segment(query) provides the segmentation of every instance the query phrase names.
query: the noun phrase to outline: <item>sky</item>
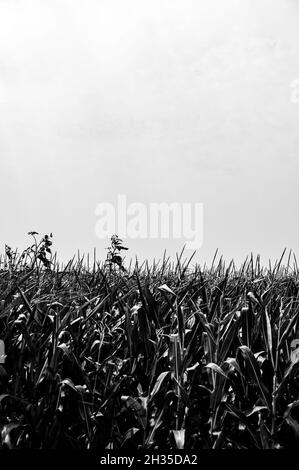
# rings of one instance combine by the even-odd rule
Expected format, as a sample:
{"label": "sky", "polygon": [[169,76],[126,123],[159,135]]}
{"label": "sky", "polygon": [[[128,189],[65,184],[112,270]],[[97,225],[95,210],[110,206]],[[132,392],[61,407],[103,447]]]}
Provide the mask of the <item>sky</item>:
{"label": "sky", "polygon": [[[23,249],[30,242],[27,232],[33,230],[43,234],[53,232],[58,258],[65,262],[79,249],[81,253],[92,252],[95,246],[100,259],[109,241],[99,237],[95,228],[99,218],[95,208],[104,202],[117,206],[118,195],[125,195],[129,204],[140,203],[147,207],[152,203],[203,204],[203,242],[196,252],[196,261],[210,263],[217,248],[226,259],[241,262],[249,253],[260,254],[265,263],[278,258],[285,247],[299,253],[299,225],[296,215],[298,195],[299,100],[292,100],[295,80],[299,80],[299,2],[295,0],[11,0],[0,0],[0,252],[5,243]],[[184,247],[185,239],[128,239],[124,242],[130,249],[126,257],[161,258],[165,249],[172,257]]]}

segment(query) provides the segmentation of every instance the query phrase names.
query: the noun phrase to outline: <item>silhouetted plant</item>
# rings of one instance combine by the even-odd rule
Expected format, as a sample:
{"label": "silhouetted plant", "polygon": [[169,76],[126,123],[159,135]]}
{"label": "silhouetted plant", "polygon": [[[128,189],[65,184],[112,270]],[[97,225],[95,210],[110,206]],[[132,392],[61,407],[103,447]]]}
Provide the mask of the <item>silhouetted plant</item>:
{"label": "silhouetted plant", "polygon": [[118,237],[118,235],[112,235],[111,239],[111,243],[110,246],[106,248],[108,251],[106,261],[111,271],[113,265],[114,266],[117,265],[122,271],[126,271],[126,270],[123,265],[123,257],[119,254],[123,250],[128,250],[128,248],[123,245],[123,240]]}
{"label": "silhouetted plant", "polygon": [[38,261],[40,261],[45,268],[49,269],[51,266],[51,261],[48,257],[52,255],[51,249],[53,236],[51,232],[50,235],[45,235],[39,242],[37,239],[38,232],[34,231],[31,231],[27,234],[33,237],[34,243],[26,248],[18,256],[18,252],[13,250],[10,246],[6,244],[5,247],[6,263],[5,261],[4,267],[9,269],[10,272],[14,272],[23,269],[33,269],[34,267],[38,267]]}

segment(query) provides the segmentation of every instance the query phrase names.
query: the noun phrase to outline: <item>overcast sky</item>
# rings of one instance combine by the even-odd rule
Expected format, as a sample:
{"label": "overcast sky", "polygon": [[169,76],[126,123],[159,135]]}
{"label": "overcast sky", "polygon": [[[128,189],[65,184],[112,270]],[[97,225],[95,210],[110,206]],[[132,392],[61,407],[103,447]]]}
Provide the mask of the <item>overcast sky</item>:
{"label": "overcast sky", "polygon": [[[217,247],[226,258],[234,258],[239,262],[250,252],[261,253],[263,260],[278,258],[285,246],[299,252],[298,196],[299,104],[291,101],[291,83],[299,77],[299,2],[294,0],[20,0],[0,0],[0,188],[1,222],[0,243],[24,248],[29,229],[45,233],[52,231],[60,258],[66,260],[78,249],[85,253],[96,247],[101,257],[107,242],[95,237],[96,205],[105,201],[116,204],[118,194],[125,194],[129,202],[204,203],[204,242],[197,255],[199,261],[210,261]],[[172,255],[183,246],[184,240],[128,240],[131,256],[160,258],[165,248]]]}

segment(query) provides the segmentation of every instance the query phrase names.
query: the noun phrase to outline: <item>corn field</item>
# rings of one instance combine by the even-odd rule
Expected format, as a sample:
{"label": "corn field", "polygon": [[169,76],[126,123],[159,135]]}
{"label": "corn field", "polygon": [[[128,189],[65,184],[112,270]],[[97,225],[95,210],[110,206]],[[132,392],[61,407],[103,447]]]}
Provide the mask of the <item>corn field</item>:
{"label": "corn field", "polygon": [[297,360],[291,361],[291,341],[297,336],[298,324],[299,276],[295,259],[283,266],[281,261],[267,268],[261,267],[259,258],[248,258],[238,270],[233,263],[226,267],[222,259],[210,267],[194,265],[178,256],[176,263],[171,262],[165,257],[158,263],[129,266],[126,270],[83,259],[73,260],[62,269],[55,257],[50,267],[40,262],[31,264],[16,256],[2,257],[0,265],[0,337],[5,345],[6,362],[0,366],[0,412],[1,448],[40,449],[130,449],[283,449],[293,447],[299,444],[299,372]]}

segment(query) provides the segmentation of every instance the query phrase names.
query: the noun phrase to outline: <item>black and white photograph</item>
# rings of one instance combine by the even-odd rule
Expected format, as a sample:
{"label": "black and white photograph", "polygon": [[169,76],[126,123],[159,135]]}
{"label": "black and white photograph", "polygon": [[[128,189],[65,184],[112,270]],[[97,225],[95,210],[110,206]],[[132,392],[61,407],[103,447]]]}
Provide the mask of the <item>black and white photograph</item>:
{"label": "black and white photograph", "polygon": [[12,450],[57,454],[93,456],[96,463],[134,468],[138,465],[202,465],[207,452],[210,459],[217,455],[218,464],[246,449],[249,460],[257,451],[269,450],[274,459],[299,448],[299,240],[297,212],[299,186],[299,0],[0,0],[0,458],[17,455]]}

